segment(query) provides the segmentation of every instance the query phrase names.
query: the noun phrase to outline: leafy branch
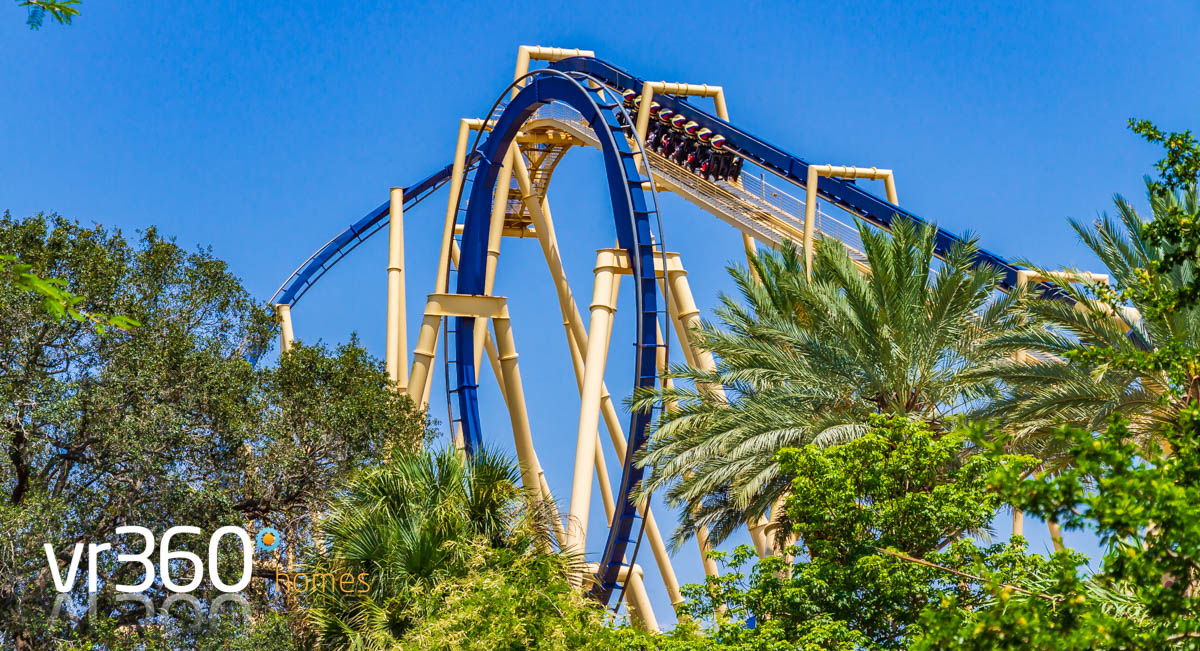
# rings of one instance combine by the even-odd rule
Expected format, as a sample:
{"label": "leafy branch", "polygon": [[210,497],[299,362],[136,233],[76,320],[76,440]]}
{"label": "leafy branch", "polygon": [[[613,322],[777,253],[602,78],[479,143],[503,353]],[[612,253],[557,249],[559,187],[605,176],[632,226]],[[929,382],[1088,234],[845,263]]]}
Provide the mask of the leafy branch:
{"label": "leafy branch", "polygon": [[56,21],[61,24],[71,24],[72,18],[80,13],[74,5],[79,5],[81,0],[17,0],[19,6],[29,8],[27,23],[32,30],[39,30],[47,13]]}
{"label": "leafy branch", "polygon": [[[1196,207],[1197,180],[1200,176],[1200,144],[1190,131],[1165,133],[1148,120],[1131,119],[1128,127],[1148,142],[1163,146],[1164,156],[1153,165],[1159,176],[1156,180],[1147,178],[1148,195],[1157,218],[1142,225],[1140,236],[1149,245],[1161,249],[1161,258],[1149,260],[1145,267],[1133,270],[1136,282],[1119,290],[1103,287],[1095,289],[1097,300],[1115,306],[1128,301],[1139,307],[1146,318],[1153,320],[1167,319],[1200,304],[1200,277],[1193,271],[1200,268],[1200,214]],[[1200,350],[1186,341],[1171,341],[1148,350],[1124,351],[1108,347],[1096,347],[1080,351],[1071,351],[1066,355],[1071,362],[1093,364],[1099,372],[1112,368],[1167,374],[1171,393],[1192,400],[1200,400]]]}
{"label": "leafy branch", "polygon": [[104,334],[107,327],[114,327],[124,331],[141,325],[137,320],[121,315],[108,315],[83,309],[81,305],[87,298],[74,294],[66,289],[67,281],[57,278],[44,279],[33,272],[31,265],[20,263],[16,257],[11,255],[0,255],[0,272],[4,278],[16,288],[30,292],[38,296],[43,310],[56,319],[70,318],[79,322],[88,322],[93,324],[98,334]]}
{"label": "leafy branch", "polygon": [[1190,131],[1164,133],[1149,120],[1137,120],[1131,117],[1128,122],[1130,129],[1144,138],[1147,142],[1161,144],[1166,151],[1166,156],[1155,164],[1155,168],[1160,174],[1162,180],[1150,182],[1152,189],[1159,191],[1171,191],[1184,188],[1195,182],[1200,173],[1200,147]]}

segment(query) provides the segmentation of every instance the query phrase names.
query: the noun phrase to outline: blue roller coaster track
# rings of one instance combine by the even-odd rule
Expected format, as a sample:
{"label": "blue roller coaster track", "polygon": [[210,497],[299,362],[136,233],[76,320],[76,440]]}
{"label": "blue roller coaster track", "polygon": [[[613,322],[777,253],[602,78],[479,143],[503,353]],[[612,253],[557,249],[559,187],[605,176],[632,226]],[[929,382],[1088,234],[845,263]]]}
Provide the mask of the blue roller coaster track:
{"label": "blue roller coaster track", "polygon": [[[652,386],[656,379],[655,354],[659,296],[654,272],[651,218],[656,217],[652,199],[648,201],[642,185],[648,181],[639,170],[619,118],[620,102],[605,101],[603,90],[640,92],[644,81],[613,65],[592,57],[573,57],[554,62],[547,68],[531,73],[517,95],[502,109],[485,141],[468,156],[468,167],[476,171],[465,217],[457,290],[458,294],[484,294],[487,238],[495,184],[502,157],[523,123],[541,106],[553,101],[569,105],[581,114],[600,141],[619,245],[629,255],[635,279],[636,325],[635,387]],[[629,496],[643,474],[633,461],[646,442],[651,418],[648,413],[632,413],[628,444],[617,500],[617,509],[609,531],[593,593],[605,604],[610,600],[629,545],[636,542],[634,529],[640,517]],[[657,103],[726,138],[724,147],[771,172],[802,186],[806,183],[808,163],[670,94],[656,96]],[[387,223],[389,204],[384,203],[328,242],[300,266],[276,293],[273,303],[293,305],[333,266]],[[484,439],[478,407],[472,318],[457,317],[454,330],[457,362],[453,388],[461,413],[464,440],[468,451],[478,449]],[[841,178],[821,177],[816,195],[875,226],[887,230],[897,218],[925,224],[923,219]],[[450,180],[450,165],[404,189],[406,212]],[[993,266],[1002,272],[1001,289],[1016,288],[1018,267],[994,253],[978,248],[975,264]],[[963,239],[943,229],[937,230],[935,251],[941,258]],[[1065,294],[1051,283],[1040,286],[1044,294],[1061,298]]]}

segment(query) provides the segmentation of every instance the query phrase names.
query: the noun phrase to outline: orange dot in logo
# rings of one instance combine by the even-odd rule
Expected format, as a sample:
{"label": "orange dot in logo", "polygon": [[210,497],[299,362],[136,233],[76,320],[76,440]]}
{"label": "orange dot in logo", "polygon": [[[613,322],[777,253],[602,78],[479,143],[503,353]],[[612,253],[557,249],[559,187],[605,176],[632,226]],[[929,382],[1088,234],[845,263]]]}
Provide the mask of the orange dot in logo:
{"label": "orange dot in logo", "polygon": [[273,545],[275,541],[275,537],[272,533],[268,532],[263,535],[262,541],[264,545],[269,546]]}

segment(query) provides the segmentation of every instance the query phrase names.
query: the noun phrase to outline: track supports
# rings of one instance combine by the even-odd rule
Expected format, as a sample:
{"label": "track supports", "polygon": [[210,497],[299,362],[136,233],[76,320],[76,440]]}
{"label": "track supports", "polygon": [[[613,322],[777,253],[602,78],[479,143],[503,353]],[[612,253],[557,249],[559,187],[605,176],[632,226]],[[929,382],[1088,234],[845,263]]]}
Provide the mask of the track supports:
{"label": "track supports", "polygon": [[663,81],[654,82],[648,81],[643,83],[637,121],[635,126],[639,140],[644,141],[649,125],[650,113],[649,109],[653,100],[653,94],[670,94],[680,96],[696,96],[713,98],[717,117],[725,121],[729,119],[728,111],[722,86],[712,86],[704,84],[670,83]]}
{"label": "track supports", "polygon": [[[583,369],[583,352],[587,347],[589,339],[584,329],[580,313],[566,278],[548,202],[540,202],[533,194],[529,173],[522,156],[515,159],[514,169],[523,200],[534,223],[534,230],[554,283],[574,369],[582,397]],[[644,503],[637,506],[646,523],[646,536],[652,550],[672,604],[676,605],[684,601],[666,546],[651,509]],[[625,459],[627,440],[607,388],[601,384],[601,413],[618,459]]]}
{"label": "track supports", "polygon": [[[492,319],[496,335],[497,352],[502,373],[500,379],[510,415],[516,449],[521,466],[522,482],[526,489],[541,494],[541,477],[542,471],[533,444],[531,430],[525,402],[520,373],[517,362],[518,358],[510,320],[507,316]],[[543,499],[550,498],[547,493]]]}
{"label": "track supports", "polygon": [[614,272],[611,267],[603,266],[598,256],[588,332],[589,341],[585,348],[583,380],[575,462],[569,511],[568,534],[571,549],[580,554],[585,550],[591,493],[597,430],[599,426],[601,394],[604,370],[606,366],[608,336],[610,316],[616,309],[611,303]]}
{"label": "track supports", "polygon": [[294,342],[294,334],[291,313],[291,306],[285,303],[276,304],[275,308],[280,324],[280,349],[281,353],[286,353],[292,349]]}
{"label": "track supports", "polygon": [[[514,77],[515,82],[529,72],[529,64],[533,60],[556,61],[571,57],[580,56],[595,57],[595,51],[570,48],[563,48],[536,46],[519,46]],[[512,96],[516,96],[520,89],[520,84],[513,91]]]}
{"label": "track supports", "polygon": [[385,365],[389,378],[399,391],[406,391],[408,382],[407,349],[407,327],[405,309],[406,303],[404,269],[403,188],[393,187],[390,194],[389,221],[389,238],[386,341]]}
{"label": "track supports", "polygon": [[[520,155],[515,144],[506,153],[496,184],[492,212],[490,216],[484,291],[484,295],[491,295],[494,291],[496,272],[499,260],[504,221],[510,189],[514,155]],[[477,372],[480,366],[484,338],[487,332],[487,321],[477,320],[474,326],[473,336],[474,344],[474,361]]]}
{"label": "track supports", "polygon": [[806,193],[803,247],[809,279],[812,277],[813,247],[815,229],[817,192],[820,177],[863,178],[884,181],[888,201],[898,206],[898,198],[893,173],[891,169],[861,168],[851,166],[809,165],[805,187]]}

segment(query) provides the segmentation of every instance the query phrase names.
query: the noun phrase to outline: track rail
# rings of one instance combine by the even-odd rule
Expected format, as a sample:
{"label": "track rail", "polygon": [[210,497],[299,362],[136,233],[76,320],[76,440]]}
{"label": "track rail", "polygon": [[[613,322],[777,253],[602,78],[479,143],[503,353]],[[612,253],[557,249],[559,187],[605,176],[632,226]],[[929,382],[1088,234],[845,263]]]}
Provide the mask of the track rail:
{"label": "track rail", "polygon": [[[725,146],[767,170],[803,187],[807,180],[808,162],[706,112],[682,99],[668,95],[656,95],[656,101],[706,128],[726,136]],[[294,305],[320,277],[356,247],[378,231],[388,213],[389,204],[385,202],[320,248],[295,270],[271,298],[272,303]],[[919,216],[872,194],[850,182],[832,177],[821,177],[818,181],[817,196],[876,226],[888,230],[897,216],[926,224]],[[551,69],[584,73],[615,89],[630,89],[640,94],[644,81],[615,65],[593,57],[573,57],[550,63]],[[405,188],[405,211],[414,207],[449,180],[450,165]],[[1016,287],[1018,267],[1006,259],[985,249],[978,249],[976,263],[997,267],[1003,274],[1001,288],[1007,291]],[[939,227],[936,238],[936,252],[942,257],[963,238]],[[1042,291],[1052,297],[1066,299],[1065,292],[1050,283],[1042,283]],[[470,164],[476,163],[478,154],[473,152]]]}
{"label": "track rail", "polygon": [[[389,214],[390,202],[385,202],[340,233],[307,258],[285,281],[270,298],[268,303],[293,305],[328,271],[339,261],[381,229]],[[404,210],[409,210],[422,202],[450,180],[452,165],[448,165],[404,189]],[[468,169],[478,163],[478,156],[473,153],[468,160]]]}
{"label": "track rail", "polygon": [[[800,186],[807,184],[808,162],[784,151],[753,135],[675,96],[655,94],[655,101],[705,128],[726,136],[725,146],[762,167]],[[821,177],[818,181],[818,196],[875,226],[888,230],[895,219],[904,218],[923,224],[927,222],[916,215],[870,193],[853,183],[835,177]],[[573,57],[550,63],[552,69],[585,73],[618,90],[632,90],[640,95],[644,81],[610,63],[591,57]],[[1017,287],[1017,266],[996,254],[981,248],[976,253],[976,264],[996,266],[1003,274],[1001,288],[1008,291]],[[944,229],[937,228],[936,251],[940,258],[964,239]],[[1055,297],[1065,298],[1065,293],[1053,284],[1042,283],[1043,292]]]}

